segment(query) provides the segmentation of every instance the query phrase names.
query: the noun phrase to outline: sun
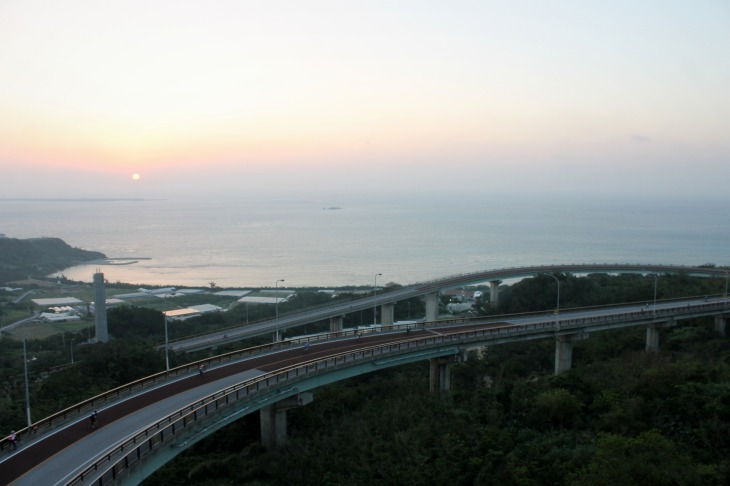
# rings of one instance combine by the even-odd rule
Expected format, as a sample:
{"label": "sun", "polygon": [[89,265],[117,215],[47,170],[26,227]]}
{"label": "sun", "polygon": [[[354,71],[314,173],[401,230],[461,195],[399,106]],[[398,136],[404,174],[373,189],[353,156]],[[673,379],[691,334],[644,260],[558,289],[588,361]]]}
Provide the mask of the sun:
{"label": "sun", "polygon": [[131,174],[133,175],[131,176],[134,181],[135,179],[135,181],[140,179],[140,175],[137,173],[133,173],[135,174]]}

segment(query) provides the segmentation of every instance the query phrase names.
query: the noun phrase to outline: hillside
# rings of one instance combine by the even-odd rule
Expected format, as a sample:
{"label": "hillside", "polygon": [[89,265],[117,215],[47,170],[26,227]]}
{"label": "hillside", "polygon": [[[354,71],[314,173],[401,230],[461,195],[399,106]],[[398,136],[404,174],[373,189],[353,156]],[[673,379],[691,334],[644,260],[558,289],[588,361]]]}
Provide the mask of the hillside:
{"label": "hillside", "polygon": [[72,247],[59,238],[36,238],[28,239],[0,238],[0,285],[18,279],[24,279],[30,277],[42,277],[75,265],[93,260],[107,258],[104,254]]}

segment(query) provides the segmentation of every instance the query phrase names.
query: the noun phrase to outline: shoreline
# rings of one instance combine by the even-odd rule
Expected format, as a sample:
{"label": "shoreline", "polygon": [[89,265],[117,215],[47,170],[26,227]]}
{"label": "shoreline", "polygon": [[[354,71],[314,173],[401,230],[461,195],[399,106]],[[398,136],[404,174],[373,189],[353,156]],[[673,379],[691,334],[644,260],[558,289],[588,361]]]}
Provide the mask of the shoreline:
{"label": "shoreline", "polygon": [[138,262],[142,260],[151,260],[151,257],[122,257],[120,258],[109,258],[93,260],[86,263],[92,265],[113,265],[117,266],[122,265],[130,265]]}

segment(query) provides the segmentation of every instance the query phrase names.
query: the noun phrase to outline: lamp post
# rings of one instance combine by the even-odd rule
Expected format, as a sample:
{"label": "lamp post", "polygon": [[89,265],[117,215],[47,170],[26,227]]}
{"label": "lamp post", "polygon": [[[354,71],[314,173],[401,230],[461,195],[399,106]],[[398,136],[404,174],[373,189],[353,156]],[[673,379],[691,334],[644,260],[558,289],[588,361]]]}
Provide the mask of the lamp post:
{"label": "lamp post", "polygon": [[549,273],[545,275],[547,275],[551,277],[556,280],[557,286],[557,298],[555,316],[556,314],[556,329],[560,332],[559,314],[560,292],[560,282],[558,278],[553,274]]}
{"label": "lamp post", "polygon": [[728,308],[727,307],[728,291],[728,280],[730,276],[730,271],[726,271],[726,280],[725,284],[724,301],[724,309]]}
{"label": "lamp post", "polygon": [[653,317],[656,317],[656,313],[657,295],[657,286],[658,276],[655,272],[654,274],[650,274],[654,277],[654,288],[653,309]]}
{"label": "lamp post", "polygon": [[29,429],[32,423],[31,417],[30,402],[29,394],[28,373],[26,345],[26,339],[24,335],[23,340],[23,350],[24,372],[25,391],[26,407],[27,425]]}
{"label": "lamp post", "polygon": [[[382,273],[379,273],[374,275],[374,291],[373,295],[375,299],[375,297],[377,293],[377,278],[378,276],[382,276]],[[374,303],[373,307],[374,307],[373,324],[375,327],[376,323],[376,316],[377,306],[375,302]]]}
{"label": "lamp post", "polygon": [[[164,308],[163,317],[164,321],[165,343],[165,353],[166,371],[169,371],[170,368],[169,363],[169,348],[168,327],[167,314],[166,316],[167,308],[166,299],[168,295],[166,292],[163,296],[163,302]],[[174,295],[175,289],[173,288],[169,295]]]}
{"label": "lamp post", "polygon": [[278,312],[278,305],[279,301],[278,294],[278,283],[280,282],[284,282],[285,280],[284,279],[280,279],[276,281],[275,286],[275,291],[276,299],[275,310],[276,332],[274,336],[274,340],[275,342],[279,340],[279,336],[278,317],[279,317]]}

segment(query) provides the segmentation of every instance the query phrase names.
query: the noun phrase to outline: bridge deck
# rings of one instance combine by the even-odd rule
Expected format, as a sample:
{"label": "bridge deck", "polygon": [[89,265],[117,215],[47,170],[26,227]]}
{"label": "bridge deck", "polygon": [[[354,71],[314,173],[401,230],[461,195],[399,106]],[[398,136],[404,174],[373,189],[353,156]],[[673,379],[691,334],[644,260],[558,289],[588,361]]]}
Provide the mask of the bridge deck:
{"label": "bridge deck", "polygon": [[[155,421],[188,404],[204,398],[216,391],[259,375],[337,354],[374,346],[415,341],[439,335],[444,336],[452,335],[465,344],[492,342],[507,342],[520,339],[544,338],[553,335],[556,316],[543,314],[498,322],[493,321],[399,332],[367,334],[359,340],[351,338],[327,341],[316,344],[305,355],[299,346],[235,361],[210,369],[201,377],[195,372],[162,383],[100,408],[100,420],[96,428],[91,430],[85,417],[26,442],[0,461],[0,479],[3,484],[23,485],[62,484],[85,468],[87,464]],[[653,313],[633,305],[627,307],[566,313],[559,315],[566,325],[574,327],[566,333],[634,325],[651,321]],[[660,304],[656,311],[664,314],[663,319],[672,318],[672,312],[683,318],[726,312],[727,302],[723,299],[714,299],[711,303],[700,299]],[[525,327],[525,335],[512,332]]]}
{"label": "bridge deck", "polygon": [[18,450],[5,457],[0,464],[1,484],[25,485],[56,484],[75,472],[82,470],[87,462],[79,459],[89,455],[89,451],[96,453],[122,440],[162,416],[219,390],[253,377],[286,366],[313,359],[317,356],[354,349],[360,346],[372,345],[405,338],[401,335],[380,334],[363,337],[361,343],[352,339],[323,343],[312,347],[310,352],[303,354],[300,347],[243,360],[207,370],[202,377],[195,373],[144,391],[99,410],[99,422],[95,429],[90,428],[88,418],[85,417],[49,434],[19,445]]}

